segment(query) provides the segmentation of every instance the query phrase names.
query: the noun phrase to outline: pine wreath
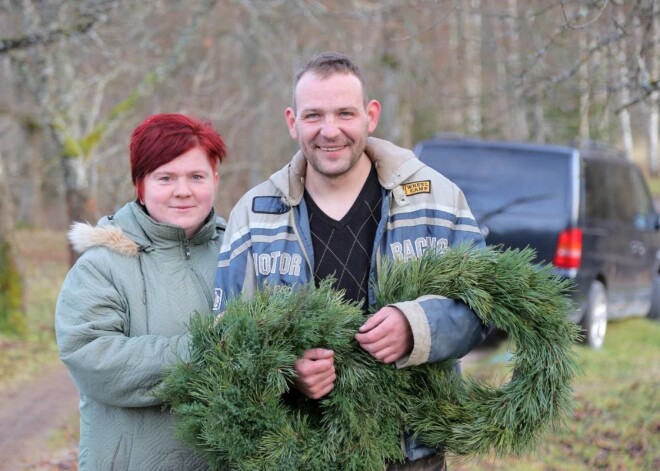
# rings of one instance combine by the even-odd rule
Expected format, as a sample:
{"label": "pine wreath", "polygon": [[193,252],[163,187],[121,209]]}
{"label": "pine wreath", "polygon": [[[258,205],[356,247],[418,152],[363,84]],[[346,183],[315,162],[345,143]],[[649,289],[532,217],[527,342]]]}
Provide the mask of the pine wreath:
{"label": "pine wreath", "polygon": [[[514,347],[511,381],[498,387],[457,376],[453,360],[402,369],[376,362],[359,347],[353,336],[365,319],[356,305],[345,302],[326,280],[317,288],[266,287],[250,299],[238,298],[229,303],[223,317],[214,320],[210,315],[195,315],[191,321],[191,357],[168,373],[159,395],[179,419],[176,435],[194,448],[205,453],[213,470],[227,465],[239,470],[383,470],[386,462],[402,462],[401,435],[412,431],[423,443],[458,455],[517,454],[530,450],[551,427],[559,424],[572,408],[572,379],[579,371],[571,348],[578,335],[577,327],[566,318],[573,305],[568,297],[569,283],[553,274],[551,268],[533,265],[533,250],[506,250],[490,247],[481,250],[461,245],[441,255],[429,250],[419,259],[403,263],[382,260],[374,312],[386,304],[432,294],[463,300],[484,320],[505,331]],[[337,378],[333,392],[319,401],[308,400],[289,388],[295,375],[293,364],[305,349],[318,347],[334,349]]]}

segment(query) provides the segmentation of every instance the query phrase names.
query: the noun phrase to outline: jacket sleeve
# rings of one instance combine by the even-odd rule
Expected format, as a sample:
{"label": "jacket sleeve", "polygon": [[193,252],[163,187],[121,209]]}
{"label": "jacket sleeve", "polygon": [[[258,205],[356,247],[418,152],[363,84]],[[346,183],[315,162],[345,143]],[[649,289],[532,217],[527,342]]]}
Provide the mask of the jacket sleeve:
{"label": "jacket sleeve", "polygon": [[[409,322],[413,333],[414,347],[410,354],[397,361],[397,367],[401,368],[421,364],[461,358],[482,342],[493,328],[482,321],[472,309],[462,301],[433,295],[427,295],[411,301],[401,302],[393,305],[403,312]],[[452,232],[451,245],[462,243],[469,243],[477,247],[485,247],[485,242],[481,233],[474,229],[477,225],[462,192],[454,186],[455,215],[457,214]],[[470,231],[465,229],[471,227]]]}
{"label": "jacket sleeve", "polygon": [[239,212],[242,205],[240,201],[230,215],[225,235],[218,258],[218,267],[215,280],[215,298],[213,306],[213,311],[216,315],[224,312],[227,301],[243,293],[250,297],[253,293],[256,285],[256,277],[252,253],[252,236],[248,224],[239,222],[242,218]]}
{"label": "jacket sleeve", "polygon": [[154,390],[160,385],[163,375],[178,359],[187,357],[189,339],[187,334],[170,337],[155,335],[128,336],[130,309],[128,301],[118,290],[109,271],[101,268],[108,263],[98,263],[99,259],[81,258],[68,274],[65,280],[56,305],[55,327],[60,357],[67,367],[80,392],[98,402],[121,407],[146,407],[162,404],[153,395]]}
{"label": "jacket sleeve", "polygon": [[461,358],[483,341],[491,328],[482,322],[474,312],[462,301],[436,296],[424,296],[416,300],[393,304],[403,312],[410,324],[413,333],[414,343],[413,349],[409,355],[397,361],[397,367],[401,368],[416,365],[441,361],[453,358]]}

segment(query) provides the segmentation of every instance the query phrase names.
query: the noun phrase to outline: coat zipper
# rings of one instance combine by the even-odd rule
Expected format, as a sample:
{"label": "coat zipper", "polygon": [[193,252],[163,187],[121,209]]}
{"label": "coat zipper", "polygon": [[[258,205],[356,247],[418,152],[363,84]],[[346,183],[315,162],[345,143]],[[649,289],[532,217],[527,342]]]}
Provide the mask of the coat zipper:
{"label": "coat zipper", "polygon": [[[203,278],[198,272],[193,263],[189,263],[189,268],[194,278],[198,280],[197,286],[199,287],[202,293],[212,305],[213,299],[213,293],[211,292],[209,293]],[[191,258],[191,253],[190,240],[185,238],[184,243],[184,249],[186,260],[190,262]]]}

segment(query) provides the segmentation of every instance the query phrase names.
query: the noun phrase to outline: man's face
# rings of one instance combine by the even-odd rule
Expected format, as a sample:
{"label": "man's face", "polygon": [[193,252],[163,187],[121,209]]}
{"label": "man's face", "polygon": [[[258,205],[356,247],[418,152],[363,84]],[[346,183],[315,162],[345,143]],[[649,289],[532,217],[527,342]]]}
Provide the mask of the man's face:
{"label": "man's face", "polygon": [[368,136],[377,126],[381,105],[373,99],[365,107],[361,81],[353,74],[335,73],[326,78],[322,78],[311,71],[301,78],[295,90],[296,111],[288,107],[285,113],[291,137],[297,140],[304,155],[309,164],[308,172],[315,172],[323,178],[336,178],[349,172],[364,152]]}

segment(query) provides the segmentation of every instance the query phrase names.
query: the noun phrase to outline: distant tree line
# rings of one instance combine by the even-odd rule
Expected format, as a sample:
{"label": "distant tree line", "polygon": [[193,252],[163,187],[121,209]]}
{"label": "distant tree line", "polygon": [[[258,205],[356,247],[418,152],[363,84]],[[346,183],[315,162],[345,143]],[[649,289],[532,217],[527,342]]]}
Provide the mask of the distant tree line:
{"label": "distant tree line", "polygon": [[184,112],[211,119],[226,139],[231,154],[220,170],[222,186],[216,210],[225,217],[243,192],[283,165],[296,149],[284,125],[283,110],[291,101],[291,76],[312,53],[332,49],[349,53],[361,66],[367,78],[369,95],[380,100],[384,107],[378,134],[405,147],[439,132],[483,137],[565,144],[593,139],[619,147],[653,174],[658,174],[660,0],[393,0],[313,1],[199,0],[191,3],[168,0],[87,0],[73,1],[0,0],[0,162],[8,203],[0,206],[0,218],[8,220],[3,235],[17,226],[65,228],[73,220],[94,222],[133,196],[126,157],[130,132],[146,115],[158,112]]}

